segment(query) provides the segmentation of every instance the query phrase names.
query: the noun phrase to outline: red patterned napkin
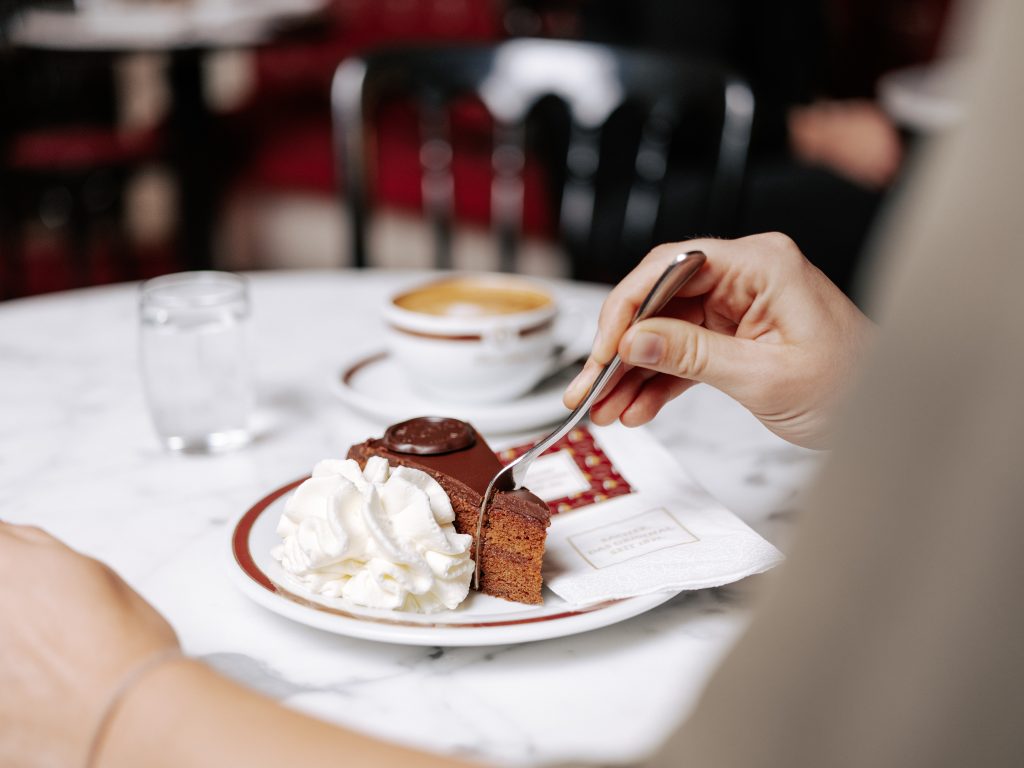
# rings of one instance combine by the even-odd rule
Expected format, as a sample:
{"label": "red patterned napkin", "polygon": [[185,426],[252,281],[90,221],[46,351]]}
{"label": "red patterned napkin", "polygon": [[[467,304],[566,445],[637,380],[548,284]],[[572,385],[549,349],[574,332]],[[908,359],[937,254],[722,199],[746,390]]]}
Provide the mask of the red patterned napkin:
{"label": "red patterned napkin", "polygon": [[[531,468],[531,477],[544,478],[536,483],[531,479],[531,489],[547,502],[553,515],[586,506],[631,493],[633,489],[614,465],[586,426],[581,426],[574,429],[541,455]],[[505,466],[532,447],[532,443],[512,447],[495,453]],[[557,493],[566,488],[571,489],[567,494],[552,497],[552,493]],[[548,471],[544,471],[546,463]]]}

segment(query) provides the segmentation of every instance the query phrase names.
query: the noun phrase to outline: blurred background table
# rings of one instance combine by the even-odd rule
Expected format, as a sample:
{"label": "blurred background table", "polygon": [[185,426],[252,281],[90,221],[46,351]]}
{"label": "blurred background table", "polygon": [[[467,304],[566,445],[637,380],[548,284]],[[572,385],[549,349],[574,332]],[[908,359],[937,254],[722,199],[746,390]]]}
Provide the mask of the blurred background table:
{"label": "blurred background table", "polygon": [[83,4],[81,9],[70,8],[28,7],[16,16],[7,35],[11,44],[24,49],[65,53],[70,52],[107,56],[137,53],[164,53],[170,57],[167,76],[171,99],[169,120],[170,160],[178,179],[179,234],[177,240],[180,262],[191,269],[211,268],[218,179],[214,171],[216,148],[211,141],[212,115],[204,92],[203,57],[214,50],[251,48],[268,43],[287,29],[312,21],[322,11],[328,0],[254,0],[243,2],[136,4],[106,1]]}
{"label": "blurred background table", "polygon": [[[0,518],[43,526],[76,548],[109,563],[173,622],[187,652],[284,703],[347,726],[401,742],[495,760],[529,763],[554,758],[587,757],[605,762],[636,756],[654,745],[695,700],[706,678],[748,619],[743,596],[751,582],[678,596],[653,611],[620,624],[570,637],[521,645],[472,648],[401,647],[336,636],[293,623],[250,602],[230,584],[229,534],[233,521],[266,493],[310,471],[317,459],[343,455],[350,444],[380,433],[384,425],[347,410],[331,393],[330,383],[345,358],[380,342],[379,302],[399,287],[423,277],[422,272],[348,271],[265,272],[253,275],[254,341],[261,401],[256,442],[240,452],[210,457],[173,456],[160,450],[148,420],[138,372],[137,288],[133,285],[99,287],[0,304]],[[651,427],[654,434],[710,492],[772,542],[785,549],[793,518],[793,498],[816,466],[815,454],[789,446],[766,432],[746,411],[709,388],[699,387],[667,407]],[[593,322],[607,287],[553,280],[552,287],[565,302],[586,312]]]}

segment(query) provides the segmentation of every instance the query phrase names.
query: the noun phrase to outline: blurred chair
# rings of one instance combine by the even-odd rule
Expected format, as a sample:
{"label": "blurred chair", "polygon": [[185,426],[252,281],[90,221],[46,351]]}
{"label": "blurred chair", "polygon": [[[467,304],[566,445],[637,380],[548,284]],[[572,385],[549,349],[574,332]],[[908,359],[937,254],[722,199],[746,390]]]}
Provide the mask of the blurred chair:
{"label": "blurred chair", "polygon": [[422,210],[433,226],[437,267],[451,268],[452,229],[456,211],[455,165],[460,142],[452,139],[452,127],[466,103],[480,102],[490,116],[490,224],[498,238],[501,269],[512,272],[523,228],[524,174],[528,155],[542,153],[549,181],[554,235],[568,253],[575,278],[615,280],[651,247],[662,187],[669,165],[686,168],[704,186],[703,232],[728,235],[737,217],[755,103],[746,83],[715,63],[577,42],[541,39],[516,39],[494,45],[381,50],[345,60],[337,69],[331,90],[339,184],[351,219],[351,245],[356,265],[368,265],[367,224],[374,195],[375,143],[367,139],[383,106],[395,97],[413,98],[420,119],[419,167],[407,171],[421,177]]}
{"label": "blurred chair", "polygon": [[[4,108],[0,120],[0,267],[0,298],[137,277],[123,227],[123,192],[129,176],[143,163],[160,156],[162,140],[157,130],[124,132],[118,129],[115,85],[111,57],[28,51],[5,54],[0,61],[0,102]],[[68,275],[63,279],[48,273],[31,280],[30,249],[24,232],[29,221],[61,234]],[[101,243],[110,250],[102,270],[96,262]]]}
{"label": "blurred chair", "polygon": [[[335,263],[340,249],[331,239],[307,238],[298,246],[270,233],[282,218],[274,215],[289,206],[287,201],[301,200],[330,216],[334,212],[337,196],[332,139],[332,120],[328,92],[339,61],[367,50],[398,45],[493,43],[503,37],[501,11],[504,5],[490,0],[327,0],[322,23],[304,32],[298,30],[252,52],[255,82],[248,98],[229,114],[220,116],[232,172],[226,209],[239,223],[230,252],[244,266],[294,266],[310,258],[316,263]],[[415,115],[410,115],[399,125],[391,125],[391,135],[400,145],[399,153],[417,144]],[[408,190],[396,183],[399,202],[408,198]],[[247,217],[259,216],[258,233]]]}

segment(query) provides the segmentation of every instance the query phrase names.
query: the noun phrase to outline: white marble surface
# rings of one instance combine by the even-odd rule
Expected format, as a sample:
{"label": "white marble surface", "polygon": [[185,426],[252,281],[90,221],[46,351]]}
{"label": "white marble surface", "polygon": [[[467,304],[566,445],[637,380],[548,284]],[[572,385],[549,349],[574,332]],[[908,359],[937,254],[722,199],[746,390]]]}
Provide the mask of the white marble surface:
{"label": "white marble surface", "polygon": [[[505,762],[534,763],[567,758],[605,760],[634,757],[653,747],[691,706],[713,666],[745,624],[744,584],[679,596],[649,613],[614,626],[576,636],[515,646],[455,649],[404,647],[345,638],[298,625],[262,609],[238,593],[227,579],[229,523],[268,491],[308,472],[316,459],[343,454],[349,445],[381,431],[381,425],[349,411],[331,395],[327,381],[352,348],[374,345],[381,333],[375,306],[410,274],[404,272],[269,272],[253,276],[254,330],[261,397],[260,440],[238,453],[216,457],[173,456],[160,451],[148,421],[137,369],[136,289],[129,285],[79,291],[0,304],[0,518],[43,526],[85,552],[107,561],[173,622],[187,651],[286,703],[338,723],[406,743]],[[793,520],[792,502],[816,464],[814,455],[779,442],[731,400],[700,386],[666,408],[652,430],[707,490],[784,551]],[[594,317],[606,288],[557,283],[559,292]]]}

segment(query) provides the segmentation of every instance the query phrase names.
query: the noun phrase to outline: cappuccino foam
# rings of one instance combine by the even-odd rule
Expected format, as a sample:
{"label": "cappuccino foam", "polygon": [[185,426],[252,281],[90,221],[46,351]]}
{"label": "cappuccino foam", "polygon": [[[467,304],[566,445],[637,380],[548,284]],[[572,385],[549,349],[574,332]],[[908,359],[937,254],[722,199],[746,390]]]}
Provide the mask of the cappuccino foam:
{"label": "cappuccino foam", "polygon": [[470,278],[456,278],[436,282],[411,290],[394,298],[394,305],[406,310],[435,316],[450,317],[478,317],[524,313],[544,308],[552,303],[551,297],[544,293],[519,284],[512,280],[504,281],[488,281]]}

